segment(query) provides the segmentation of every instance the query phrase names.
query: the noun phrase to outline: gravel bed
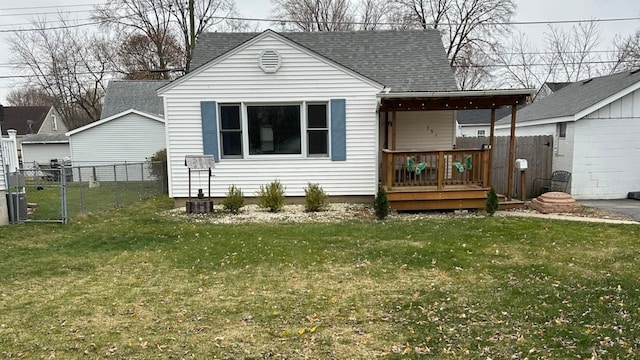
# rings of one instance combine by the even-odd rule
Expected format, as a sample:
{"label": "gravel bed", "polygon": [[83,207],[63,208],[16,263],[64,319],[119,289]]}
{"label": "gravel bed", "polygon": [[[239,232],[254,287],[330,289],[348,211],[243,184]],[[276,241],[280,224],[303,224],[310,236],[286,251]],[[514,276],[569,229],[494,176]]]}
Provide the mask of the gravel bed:
{"label": "gravel bed", "polygon": [[[224,211],[221,205],[214,205],[214,213],[208,214],[186,214],[185,208],[175,208],[164,213],[168,216],[174,218],[198,222],[217,224],[266,223],[299,223],[316,222],[320,223],[350,221],[355,220],[376,220],[372,206],[366,204],[330,203],[325,210],[318,212],[306,212],[303,205],[287,205],[279,212],[271,212],[256,205],[245,205],[239,214],[231,214]],[[386,219],[393,220],[412,221],[426,219],[440,219],[456,217],[483,217],[487,215],[483,212],[467,211],[455,211],[443,212],[439,211],[405,212],[399,213],[392,211]],[[633,220],[628,215],[593,208],[583,207],[582,211],[578,213],[557,214],[565,216],[580,218],[622,220]],[[537,210],[527,209],[502,211],[501,215],[517,214],[522,212],[537,213]]]}
{"label": "gravel bed", "polygon": [[[285,205],[280,212],[271,212],[256,205],[245,205],[239,214],[225,213],[221,205],[214,205],[214,214],[186,214],[185,208],[177,208],[167,211],[169,217],[187,219],[192,221],[219,224],[260,223],[277,223],[336,222],[356,220],[376,220],[372,206],[364,204],[330,203],[325,210],[318,212],[306,212],[303,205]],[[392,211],[386,219],[393,220],[405,220],[409,221],[421,219],[445,218],[453,216],[483,216],[475,212],[464,211],[460,212],[437,212],[433,211],[409,213],[410,212],[398,213]]]}

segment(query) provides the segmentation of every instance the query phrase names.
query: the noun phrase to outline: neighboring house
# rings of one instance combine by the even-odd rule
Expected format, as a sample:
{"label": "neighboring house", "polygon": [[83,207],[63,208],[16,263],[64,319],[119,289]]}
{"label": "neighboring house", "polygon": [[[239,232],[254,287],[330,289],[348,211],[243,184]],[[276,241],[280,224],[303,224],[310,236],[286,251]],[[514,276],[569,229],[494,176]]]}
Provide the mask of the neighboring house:
{"label": "neighboring house", "polygon": [[[5,225],[9,223],[9,219],[7,190],[9,189],[9,176],[17,171],[19,166],[17,141],[15,130],[8,130],[8,138],[0,138],[0,225]],[[0,132],[4,125],[3,107],[0,104]]]}
{"label": "neighboring house", "polygon": [[[8,130],[16,130],[16,137],[18,144],[18,150],[20,162],[24,161],[22,154],[22,141],[25,136],[30,135],[64,135],[68,130],[55,108],[51,106],[10,106],[4,108],[5,121],[2,131],[2,137],[8,137]],[[48,143],[41,143],[43,149],[48,147]],[[52,148],[59,146],[57,142],[52,144]],[[48,158],[45,163],[50,163]]]}
{"label": "neighboring house", "polygon": [[34,134],[23,136],[21,143],[23,168],[28,169],[44,164],[50,164],[54,159],[60,163],[69,162],[71,154],[69,144],[69,138],[64,134]]}
{"label": "neighboring house", "polygon": [[74,166],[91,166],[111,164],[121,164],[127,162],[144,162],[156,152],[164,148],[164,118],[135,110],[129,110],[92,123],[67,133],[70,142],[71,156]]}
{"label": "neighboring house", "polygon": [[[7,185],[8,180],[7,179],[8,175],[5,168],[5,156],[2,145],[2,140],[0,136],[0,226],[6,225],[10,224],[9,223],[8,200],[6,195]],[[2,105],[0,105],[0,133],[4,122],[4,114]]]}
{"label": "neighboring house", "polygon": [[51,106],[10,106],[4,107],[5,121],[3,125],[2,133],[3,137],[7,136],[7,130],[14,129],[17,131],[17,137],[20,141],[22,137],[31,134],[65,134],[68,130],[55,108]]}
{"label": "neighboring house", "polygon": [[[491,119],[491,109],[474,109],[472,110],[460,110],[456,112],[456,120],[457,128],[456,137],[490,137]],[[496,109],[495,116],[496,121],[510,114],[512,110],[508,107],[505,107]]]}
{"label": "neighboring house", "polygon": [[[572,83],[517,112],[516,136],[545,135],[554,135],[554,147],[553,170],[565,170],[572,173],[570,192],[576,199],[613,199],[626,197],[628,192],[640,190],[640,167],[635,166],[637,160],[640,156],[640,69]],[[508,119],[499,120],[496,127],[496,135],[507,135],[509,132]]]}
{"label": "neighboring house", "polygon": [[[156,92],[157,88],[168,83],[167,81],[125,81],[118,80],[110,82],[106,92],[101,119],[87,125],[68,132],[73,166],[89,167],[105,165],[144,162],[158,151],[165,148],[165,123],[163,117],[163,108],[162,99],[157,96]],[[83,180],[90,177],[82,175]]]}
{"label": "neighboring house", "polygon": [[535,99],[535,101],[539,101],[553,93],[571,84],[571,82],[547,82],[542,85],[542,86],[537,93]]}
{"label": "neighboring house", "polygon": [[[292,33],[279,33],[269,30],[261,33],[210,33],[201,35],[195,49],[191,72],[160,89],[157,93],[164,98],[167,139],[170,195],[178,202],[189,196],[189,177],[185,162],[185,155],[212,154],[216,163],[211,186],[212,196],[224,197],[232,184],[241,188],[246,196],[254,196],[262,185],[278,179],[285,187],[287,196],[304,196],[307,183],[319,183],[329,195],[372,199],[381,181],[393,201],[395,195],[401,196],[409,158],[429,170],[420,173],[433,177],[419,184],[432,185],[426,197],[442,200],[432,205],[442,208],[476,207],[485,198],[488,185],[483,169],[485,152],[454,150],[456,132],[454,110],[465,108],[470,99],[489,107],[516,104],[527,96],[521,92],[472,94],[458,91],[438,32],[434,30]],[[474,155],[475,169],[464,172],[465,180],[451,170],[457,157]],[[462,191],[443,193],[455,184],[472,185],[475,189],[473,206],[462,198]],[[415,198],[402,209],[424,207],[424,198]],[[206,179],[195,178],[191,189],[206,188]]]}

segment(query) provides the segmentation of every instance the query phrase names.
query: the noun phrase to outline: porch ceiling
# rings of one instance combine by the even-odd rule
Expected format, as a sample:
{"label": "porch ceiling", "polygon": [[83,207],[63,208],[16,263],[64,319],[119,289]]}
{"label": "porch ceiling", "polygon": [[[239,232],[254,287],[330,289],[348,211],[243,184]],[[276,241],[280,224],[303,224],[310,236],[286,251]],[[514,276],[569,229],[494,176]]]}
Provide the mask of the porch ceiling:
{"label": "porch ceiling", "polygon": [[393,93],[379,94],[378,96],[381,100],[380,111],[414,111],[449,110],[489,109],[507,106],[514,106],[527,103],[536,90],[531,89],[519,89],[517,90],[468,91],[446,92],[426,92],[404,93]]}

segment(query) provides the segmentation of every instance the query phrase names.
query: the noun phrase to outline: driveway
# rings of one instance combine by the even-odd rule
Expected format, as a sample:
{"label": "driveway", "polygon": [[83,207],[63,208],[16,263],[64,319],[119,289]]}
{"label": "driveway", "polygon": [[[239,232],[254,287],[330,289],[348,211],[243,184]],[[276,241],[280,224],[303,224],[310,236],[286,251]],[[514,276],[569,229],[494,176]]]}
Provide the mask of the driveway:
{"label": "driveway", "polygon": [[578,200],[578,203],[585,206],[611,211],[628,215],[635,219],[635,220],[640,221],[640,200],[628,199],[617,199],[615,200]]}

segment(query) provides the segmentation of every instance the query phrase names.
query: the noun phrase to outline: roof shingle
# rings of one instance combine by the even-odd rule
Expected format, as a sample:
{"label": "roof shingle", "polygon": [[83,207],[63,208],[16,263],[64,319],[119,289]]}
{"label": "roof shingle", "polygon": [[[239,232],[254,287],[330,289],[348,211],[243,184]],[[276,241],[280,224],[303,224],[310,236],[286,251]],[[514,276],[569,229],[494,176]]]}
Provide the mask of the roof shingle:
{"label": "roof shingle", "polygon": [[21,135],[34,134],[38,132],[51,108],[51,106],[17,106],[13,107],[9,106],[4,108],[4,121],[2,125],[2,134],[7,135],[7,129],[13,129],[17,131],[17,135]]}
{"label": "roof shingle", "polygon": [[130,109],[133,109],[156,115],[163,115],[164,111],[163,100],[157,95],[156,90],[170,82],[166,80],[111,80],[107,88],[104,103],[101,115],[101,120]]}
{"label": "roof shingle", "polygon": [[[456,91],[457,86],[444,50],[439,32],[435,30],[390,30],[385,31],[319,32],[286,32],[278,34],[326,58],[385,86],[393,92],[434,91]],[[192,70],[200,67],[251,39],[261,33],[205,33],[200,35],[193,55]]]}
{"label": "roof shingle", "polygon": [[[517,116],[517,123],[570,116],[573,116],[607,98],[639,82],[640,82],[640,71],[627,71],[619,73],[575,82],[565,86],[544,98],[529,105],[518,111]],[[511,120],[507,117],[500,120],[496,124],[505,124]]]}

